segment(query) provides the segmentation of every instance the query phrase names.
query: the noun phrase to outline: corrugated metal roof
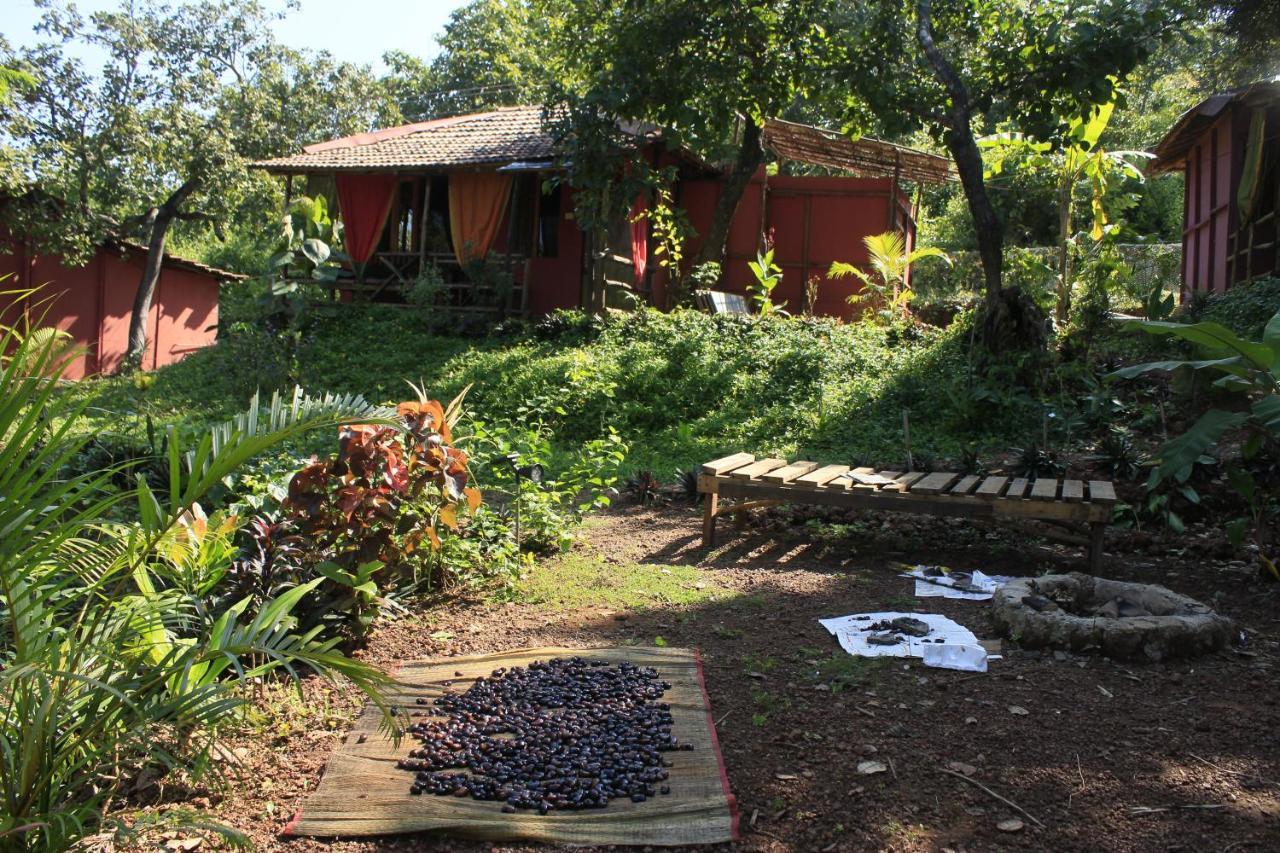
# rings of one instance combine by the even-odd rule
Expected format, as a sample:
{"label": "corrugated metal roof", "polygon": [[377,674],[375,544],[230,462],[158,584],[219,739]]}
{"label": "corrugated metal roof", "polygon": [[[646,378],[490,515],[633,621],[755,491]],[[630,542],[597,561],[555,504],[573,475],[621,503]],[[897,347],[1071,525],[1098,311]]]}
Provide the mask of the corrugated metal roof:
{"label": "corrugated metal roof", "polygon": [[516,106],[483,113],[438,119],[365,133],[306,146],[300,154],[252,163],[253,167],[279,174],[344,171],[395,171],[405,169],[453,169],[503,164],[519,161],[549,160],[555,157],[555,142],[543,127],[543,108],[535,106]]}
{"label": "corrugated metal roof", "polygon": [[839,132],[777,119],[768,119],[763,130],[765,144],[776,154],[785,159],[842,170],[864,177],[891,177],[896,173],[904,180],[926,183],[941,183],[953,177],[951,160],[946,157],[868,137],[852,140]]}
{"label": "corrugated metal roof", "polygon": [[1248,86],[1211,96],[1182,114],[1169,131],[1154,149],[1155,158],[1148,166],[1148,173],[1158,173],[1182,169],[1188,151],[1197,142],[1204,130],[1211,126],[1226,109],[1237,103],[1251,105],[1280,100],[1280,81],[1256,82]]}

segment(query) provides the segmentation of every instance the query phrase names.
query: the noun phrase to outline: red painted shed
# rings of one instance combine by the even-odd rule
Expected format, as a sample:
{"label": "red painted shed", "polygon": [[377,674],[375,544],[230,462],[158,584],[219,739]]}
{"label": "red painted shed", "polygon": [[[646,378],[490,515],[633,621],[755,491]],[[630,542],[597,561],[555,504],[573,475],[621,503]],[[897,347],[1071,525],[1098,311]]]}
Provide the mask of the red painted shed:
{"label": "red painted shed", "polygon": [[[420,277],[434,268],[446,278],[431,304],[452,315],[545,314],[553,309],[646,303],[664,308],[670,303],[665,273],[656,264],[647,222],[618,222],[598,247],[574,220],[574,188],[545,179],[562,171],[555,142],[544,128],[542,107],[525,106],[417,123],[305,146],[302,153],[252,164],[287,179],[304,178],[307,193],[330,196],[343,219],[347,254],[353,261],[331,286],[343,295],[394,301],[416,287]],[[903,183],[936,183],[951,177],[948,158],[872,139],[851,140],[836,132],[772,119],[764,126],[764,142],[775,157],[844,174],[768,176],[762,168],[752,179],[732,218],[722,288],[743,292],[751,279],[747,263],[755,257],[763,233],[772,233],[784,279],[774,296],[795,311],[805,309],[805,284],[812,276],[822,279],[813,313],[848,318],[853,310],[845,301],[853,281],[826,282],[825,273],[832,261],[865,262],[864,237],[894,229],[903,231],[910,246],[915,234],[914,210]],[[673,197],[699,235],[706,235],[723,182],[718,172],[687,152],[666,147],[656,126],[628,126],[649,157],[679,167]],[[468,269],[470,254],[486,257],[504,270],[511,289],[500,299]],[[697,238],[684,254],[691,259],[700,245]]]}
{"label": "red painted shed", "polygon": [[1220,292],[1258,277],[1280,275],[1280,254],[1277,250],[1277,237],[1280,233],[1280,82],[1262,82],[1209,98],[1183,114],[1156,148],[1150,172],[1182,171],[1185,177],[1182,276],[1183,299],[1195,292]]}
{"label": "red painted shed", "polygon": [[[76,379],[117,370],[126,354],[132,306],[146,258],[146,247],[126,241],[113,241],[99,246],[87,263],[69,267],[59,255],[34,252],[29,242],[0,231],[0,244],[9,250],[0,254],[0,291],[40,289],[34,297],[24,300],[14,293],[0,293],[0,321],[10,325],[21,318],[14,315],[23,311],[30,322],[65,330],[84,351],[68,367],[64,378]],[[142,365],[144,371],[171,364],[216,340],[220,282],[245,278],[167,253],[148,319],[148,346]]]}

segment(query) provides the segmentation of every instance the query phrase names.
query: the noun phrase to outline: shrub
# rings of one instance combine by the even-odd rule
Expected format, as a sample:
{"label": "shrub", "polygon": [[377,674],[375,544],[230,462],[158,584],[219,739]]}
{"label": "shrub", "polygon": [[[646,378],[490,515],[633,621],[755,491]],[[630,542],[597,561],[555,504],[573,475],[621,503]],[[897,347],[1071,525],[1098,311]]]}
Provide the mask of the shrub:
{"label": "shrub", "polygon": [[[399,424],[348,424],[339,429],[338,452],[328,460],[311,462],[291,477],[284,506],[289,524],[305,540],[320,573],[334,583],[355,589],[378,578],[384,568],[404,572],[426,563],[428,585],[444,579],[445,566],[435,557],[441,549],[442,536],[460,533],[460,514],[476,512],[481,502],[480,492],[469,484],[468,455],[451,445],[451,419],[456,423],[460,402],[457,398],[448,412],[435,400],[401,403],[396,411]],[[429,555],[425,562],[416,556],[424,551]]]}
{"label": "shrub", "polygon": [[[73,458],[84,455],[91,431],[82,428],[89,399],[54,393],[65,363],[49,341],[37,347],[6,331],[0,333],[0,437],[0,632],[0,839],[7,848],[64,850],[98,829],[103,803],[120,792],[142,766],[182,768],[198,779],[218,734],[245,702],[244,685],[277,671],[297,679],[296,666],[346,677],[381,703],[382,674],[341,654],[315,631],[300,631],[293,610],[319,585],[314,581],[259,599],[223,600],[232,552],[226,518],[205,518],[197,503],[248,459],[290,437],[370,413],[349,405],[296,399],[290,407],[277,399],[263,411],[256,404],[231,428],[185,452],[177,436],[170,436],[163,489],[154,489],[140,476],[127,488],[112,486],[118,467],[56,477]],[[112,519],[125,504],[135,505],[137,521],[122,524]]]}
{"label": "shrub", "polygon": [[1236,286],[1223,293],[1201,294],[1186,301],[1175,317],[1185,322],[1211,321],[1225,326],[1243,339],[1254,340],[1261,338],[1264,328],[1280,304],[1280,278],[1262,278]]}

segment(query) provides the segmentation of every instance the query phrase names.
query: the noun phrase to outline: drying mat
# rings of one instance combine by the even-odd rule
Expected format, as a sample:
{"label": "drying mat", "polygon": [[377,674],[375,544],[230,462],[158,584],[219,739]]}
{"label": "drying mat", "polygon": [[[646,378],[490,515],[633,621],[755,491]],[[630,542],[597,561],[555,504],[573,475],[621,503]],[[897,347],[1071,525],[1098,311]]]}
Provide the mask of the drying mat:
{"label": "drying mat", "polygon": [[686,845],[728,841],[738,838],[738,812],[726,778],[703,681],[701,660],[696,650],[672,648],[626,648],[574,649],[550,647],[464,658],[406,662],[397,672],[398,686],[388,697],[393,703],[416,710],[415,699],[443,694],[443,681],[454,681],[454,691],[466,690],[470,679],[488,675],[498,667],[524,666],[535,660],[578,655],[657,668],[659,677],[673,685],[659,701],[669,703],[674,720],[673,734],[694,750],[663,753],[674,763],[669,769],[670,792],[637,804],[624,798],[612,799],[606,808],[539,815],[531,812],[501,813],[501,802],[408,793],[414,774],[394,767],[419,742],[406,735],[398,748],[378,731],[378,709],[367,706],[342,745],[329,760],[320,784],[287,828],[286,834],[333,837],[382,835],[427,831],[491,841],[526,840],[586,845]]}

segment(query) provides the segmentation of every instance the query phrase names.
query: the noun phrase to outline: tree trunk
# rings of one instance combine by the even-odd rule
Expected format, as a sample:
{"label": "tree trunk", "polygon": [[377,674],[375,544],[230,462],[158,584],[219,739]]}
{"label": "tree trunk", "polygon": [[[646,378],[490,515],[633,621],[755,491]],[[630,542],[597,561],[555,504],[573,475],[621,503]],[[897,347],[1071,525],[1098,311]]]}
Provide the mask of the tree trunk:
{"label": "tree trunk", "polygon": [[987,308],[994,310],[1000,299],[1003,259],[1003,227],[986,192],[982,159],[971,127],[972,107],[968,90],[950,63],[937,47],[933,35],[931,17],[931,0],[919,0],[917,7],[918,24],[917,37],[935,75],[947,90],[950,100],[943,122],[946,129],[944,141],[955,162],[974,224],[979,253],[983,265]]}
{"label": "tree trunk", "polygon": [[741,144],[732,167],[725,181],[715,209],[710,227],[705,240],[693,262],[694,268],[709,261],[723,265],[732,218],[751,178],[764,160],[764,151],[762,145],[762,128],[747,118]]}
{"label": "tree trunk", "polygon": [[1070,244],[1071,232],[1072,188],[1073,182],[1067,178],[1059,189],[1059,254],[1058,271],[1059,275],[1055,315],[1059,325],[1066,323],[1070,310],[1071,292],[1070,284],[1071,280]]}
{"label": "tree trunk", "polygon": [[199,185],[198,179],[191,178],[175,190],[163,204],[149,212],[146,219],[150,226],[147,258],[131,312],[127,352],[120,372],[128,373],[141,367],[148,341],[147,324],[150,309],[162,270],[167,233],[172,223],[180,214],[182,205]]}

